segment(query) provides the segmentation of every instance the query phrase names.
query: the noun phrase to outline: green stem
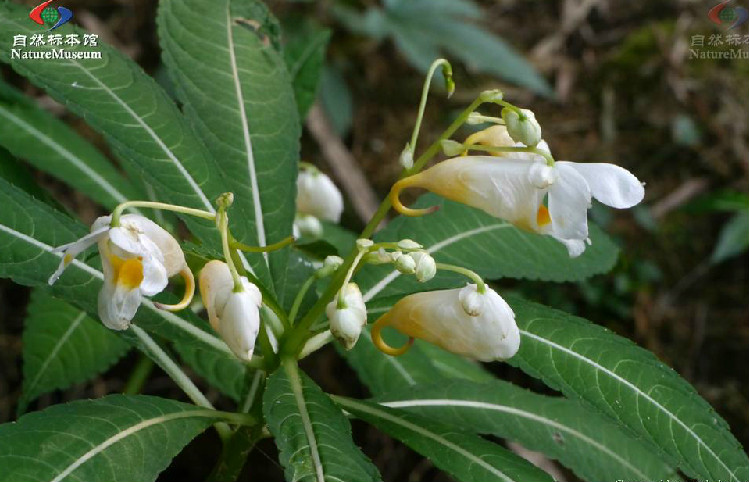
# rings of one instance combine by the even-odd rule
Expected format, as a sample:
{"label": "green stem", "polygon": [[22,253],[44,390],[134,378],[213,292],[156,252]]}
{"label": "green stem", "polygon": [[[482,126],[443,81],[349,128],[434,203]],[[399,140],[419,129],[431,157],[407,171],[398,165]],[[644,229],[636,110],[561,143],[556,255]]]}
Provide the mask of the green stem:
{"label": "green stem", "polygon": [[418,113],[414,128],[409,145],[408,146],[412,152],[415,150],[424,114],[432,78],[438,67],[443,66],[443,69],[451,69],[449,62],[446,60],[441,58],[434,61],[431,65],[426,77],[422,90]]}
{"label": "green stem", "polygon": [[149,208],[172,211],[211,220],[216,220],[216,215],[212,212],[175,205],[158,202],[148,201],[129,201],[119,205],[113,210],[112,215],[111,226],[119,226],[119,219],[123,211],[128,208],[137,207]]}
{"label": "green stem", "polygon": [[122,393],[126,395],[135,395],[141,392],[145,383],[150,375],[154,367],[154,362],[147,356],[143,352],[139,356],[135,366],[124,388]]}
{"label": "green stem", "polygon": [[[185,393],[194,404],[205,408],[214,409],[214,407],[192,381],[158,344],[142,329],[133,323],[130,327],[131,332],[139,339],[141,350],[163,369],[167,374]],[[231,430],[225,423],[217,423],[214,425],[222,440],[226,440],[230,436]]]}
{"label": "green stem", "polygon": [[234,292],[242,292],[244,289],[232,256],[232,252],[229,245],[229,237],[228,216],[225,210],[220,207],[217,222],[218,228],[220,232],[224,257],[231,274],[234,284]]}
{"label": "green stem", "polygon": [[456,273],[461,274],[469,278],[477,284],[477,290],[480,294],[484,294],[486,291],[486,286],[484,280],[478,274],[473,271],[463,267],[442,263],[435,263],[438,270],[450,271]]}
{"label": "green stem", "polygon": [[317,277],[314,273],[306,280],[298,292],[295,298],[289,313],[289,324],[293,326],[300,307],[303,300],[307,292],[317,278]]}
{"label": "green stem", "polygon": [[283,248],[293,243],[295,239],[292,235],[278,242],[270,245],[262,246],[250,246],[233,239],[228,240],[230,248],[248,252],[258,253],[275,251]]}
{"label": "green stem", "polygon": [[245,464],[248,456],[256,443],[261,439],[263,434],[262,427],[257,425],[252,427],[241,427],[233,433],[224,443],[221,454],[206,482],[232,482],[238,479]]}
{"label": "green stem", "polygon": [[[302,349],[309,335],[310,328],[323,313],[327,305],[335,296],[340,289],[359,252],[355,247],[344,260],[343,264],[336,272],[327,288],[312,307],[293,329],[288,332],[284,338],[280,351],[283,355],[296,357]],[[453,135],[473,111],[486,101],[483,95],[476,98],[428,148],[415,162],[412,168],[403,172],[401,178],[418,173],[434,156],[440,152],[442,140],[446,139]],[[388,196],[381,204],[378,209],[364,229],[359,238],[369,239],[392,206]]]}

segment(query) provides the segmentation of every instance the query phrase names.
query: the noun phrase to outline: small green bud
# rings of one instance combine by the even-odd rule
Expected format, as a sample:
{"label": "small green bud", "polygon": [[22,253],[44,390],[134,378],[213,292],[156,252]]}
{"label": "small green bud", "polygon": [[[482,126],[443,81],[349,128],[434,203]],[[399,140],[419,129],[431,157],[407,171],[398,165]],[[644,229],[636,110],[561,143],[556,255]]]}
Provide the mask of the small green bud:
{"label": "small green bud", "polygon": [[394,264],[396,269],[400,272],[404,274],[414,274],[416,269],[416,263],[413,258],[407,255],[403,255],[398,257]]}
{"label": "small green bud", "polygon": [[371,239],[361,238],[360,238],[356,240],[356,245],[359,250],[363,250],[368,248],[372,246],[374,243]]}
{"label": "small green bud", "polygon": [[410,239],[403,239],[398,242],[397,245],[400,249],[407,250],[422,249],[423,247],[422,245]]}
{"label": "small green bud", "polygon": [[436,274],[437,270],[436,263],[432,256],[422,250],[417,252],[411,253],[408,256],[414,260],[415,264],[415,276],[419,282],[425,282],[431,280]]}
{"label": "small green bud", "polygon": [[452,96],[455,90],[455,85],[452,74],[452,66],[448,63],[442,63],[442,73],[445,81],[446,87],[448,94],[448,99]]}
{"label": "small green bud", "polygon": [[520,112],[516,109],[506,107],[501,111],[502,118],[505,122],[508,133],[514,141],[522,143],[530,147],[536,146],[541,140],[541,128],[535,117],[534,113],[527,109],[519,109]]}
{"label": "small green bud", "polygon": [[403,150],[400,155],[399,160],[400,163],[404,169],[408,170],[412,168],[414,163],[413,155],[413,151],[410,144],[406,144],[405,148]]}
{"label": "small green bud", "polygon": [[445,155],[452,157],[461,155],[465,150],[465,146],[457,141],[446,139],[441,141],[441,147]]}
{"label": "small green bud", "polygon": [[489,90],[485,91],[480,94],[480,98],[482,102],[494,102],[499,101],[503,99],[503,94],[501,90],[497,89],[492,89],[494,90]]}
{"label": "small green bud", "polygon": [[338,256],[327,256],[323,262],[323,267],[319,269],[315,273],[316,277],[321,278],[326,277],[330,275],[336,271],[344,262],[342,258]]}

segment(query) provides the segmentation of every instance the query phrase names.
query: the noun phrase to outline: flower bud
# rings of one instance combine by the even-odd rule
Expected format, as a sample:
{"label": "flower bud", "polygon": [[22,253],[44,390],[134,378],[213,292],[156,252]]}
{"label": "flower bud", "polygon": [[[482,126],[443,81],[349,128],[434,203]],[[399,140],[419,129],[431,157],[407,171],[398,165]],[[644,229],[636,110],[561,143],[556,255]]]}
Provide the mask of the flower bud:
{"label": "flower bud", "polygon": [[409,257],[413,259],[415,263],[415,276],[419,282],[425,282],[431,280],[436,275],[437,269],[435,261],[431,255],[423,251],[419,251],[417,252],[409,253]]}
{"label": "flower bud", "polygon": [[[356,343],[367,320],[367,313],[365,304],[361,293],[358,287],[355,283],[348,283],[341,291],[335,299],[327,305],[326,311],[330,324],[330,330],[334,337],[348,350],[352,348]],[[342,307],[338,308],[338,298],[340,297],[342,301]]]}
{"label": "flower bud", "polygon": [[256,339],[259,331],[260,321],[259,309],[262,302],[262,296],[258,288],[245,277],[241,277],[242,291],[234,291],[234,283],[228,265],[222,261],[214,260],[205,265],[199,276],[199,280],[201,296],[208,313],[210,323],[234,354],[241,359],[249,361],[253,353]]}
{"label": "flower bud", "polygon": [[503,94],[501,90],[497,89],[493,89],[491,90],[483,91],[480,95],[481,101],[486,102],[494,102],[499,101],[503,99]]}
{"label": "flower bud", "polygon": [[319,219],[311,215],[297,214],[293,226],[293,232],[294,238],[302,238],[319,239],[323,233],[323,227]]}
{"label": "flower bud", "polygon": [[298,213],[306,215],[310,215],[320,219],[337,223],[340,219],[343,209],[343,197],[339,190],[328,176],[318,171],[314,171],[306,169],[299,172],[297,183],[297,195],[296,204]]}
{"label": "flower bud", "polygon": [[422,245],[410,239],[403,239],[398,242],[397,245],[400,249],[407,250],[411,250],[422,249],[423,247]]}
{"label": "flower bud", "polygon": [[541,128],[535,117],[534,113],[527,109],[520,109],[520,114],[514,109],[505,107],[502,111],[501,115],[506,124],[507,130],[513,140],[524,144],[531,147],[537,145],[541,140]]}
{"label": "flower bud", "polygon": [[334,256],[327,256],[323,262],[323,266],[317,270],[315,274],[318,278],[322,278],[326,277],[330,275],[334,272],[342,265],[344,261],[341,257],[333,255]]}
{"label": "flower bud", "polygon": [[359,250],[363,250],[373,246],[374,242],[370,239],[364,238],[360,238],[356,240],[356,245]]}
{"label": "flower bud", "polygon": [[414,163],[413,155],[413,151],[410,145],[407,144],[401,153],[400,158],[399,156],[399,161],[402,167],[407,170],[412,168]]}
{"label": "flower bud", "polygon": [[447,156],[452,157],[461,155],[465,150],[465,146],[462,144],[456,141],[448,139],[443,139],[440,144],[444,154]]}
{"label": "flower bud", "polygon": [[390,253],[385,250],[381,248],[374,252],[368,254],[364,259],[366,263],[373,264],[381,264],[392,263],[403,253],[399,252]]}
{"label": "flower bud", "polygon": [[394,265],[396,269],[400,272],[404,274],[414,274],[416,269],[416,262],[411,256],[407,255],[402,255],[395,260]]}

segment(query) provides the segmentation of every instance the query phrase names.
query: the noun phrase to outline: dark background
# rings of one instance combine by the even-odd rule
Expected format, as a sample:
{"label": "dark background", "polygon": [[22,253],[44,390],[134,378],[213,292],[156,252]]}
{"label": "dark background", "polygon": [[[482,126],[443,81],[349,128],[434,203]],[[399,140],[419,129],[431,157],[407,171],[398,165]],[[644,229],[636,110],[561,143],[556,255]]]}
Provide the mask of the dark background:
{"label": "dark background", "polygon": [[[717,264],[709,262],[720,232],[732,213],[713,209],[710,200],[725,192],[748,193],[749,155],[749,60],[692,60],[688,54],[691,35],[725,34],[708,20],[706,12],[715,2],[654,0],[645,2],[482,0],[485,13],[483,27],[499,35],[525,55],[554,88],[555,98],[544,98],[490,76],[478,74],[458,62],[454,63],[458,91],[449,102],[436,95],[432,96],[422,130],[423,141],[439,134],[456,112],[483,90],[499,86],[511,102],[534,109],[557,160],[614,162],[631,170],[646,184],[646,200],[640,207],[623,213],[596,206],[591,215],[621,244],[623,254],[612,273],[574,284],[515,282],[501,284],[504,289],[516,289],[532,299],[584,316],[640,343],[689,380],[729,423],[742,445],[749,446],[749,321],[746,253]],[[330,11],[335,2],[273,2],[269,4],[282,21],[312,18],[333,30],[328,59],[331,75],[348,86],[352,108],[349,122],[331,139],[304,133],[303,157],[330,171],[335,161],[320,155],[324,145],[341,139],[378,195],[383,197],[400,170],[396,160],[411,133],[423,77],[391,43],[353,34],[338,23]],[[125,51],[153,75],[163,78],[154,21],[156,2],[144,0],[67,0],[64,4],[75,12],[74,20]],[[21,336],[29,290],[0,279],[0,422],[13,421],[22,381]],[[355,439],[376,463],[387,481],[449,481],[425,459],[371,428],[354,421]],[[210,430],[191,443],[158,480],[199,481],[208,473],[219,450],[219,440]],[[121,390],[138,358],[133,352],[98,379],[41,397],[31,410],[78,398],[98,397]],[[331,348],[326,348],[302,364],[327,391],[366,397],[367,391]],[[264,481],[283,480],[272,441],[264,441],[251,456],[241,480]],[[37,173],[38,182],[52,191],[60,202],[88,222],[101,213],[90,201],[43,174]],[[3,66],[2,76],[41,101],[106,151],[103,141],[76,118]],[[145,384],[144,393],[185,399],[165,375],[155,370]],[[490,368],[499,375],[527,386],[532,382],[512,368],[499,364]],[[347,111],[340,98],[327,98],[329,117],[346,120]],[[349,203],[344,219],[345,226],[358,230],[363,224]],[[378,2],[344,2],[352,7],[376,6]],[[216,401],[218,393],[208,390],[209,398]],[[746,24],[737,33],[749,34]],[[345,187],[347,178],[334,179]]]}

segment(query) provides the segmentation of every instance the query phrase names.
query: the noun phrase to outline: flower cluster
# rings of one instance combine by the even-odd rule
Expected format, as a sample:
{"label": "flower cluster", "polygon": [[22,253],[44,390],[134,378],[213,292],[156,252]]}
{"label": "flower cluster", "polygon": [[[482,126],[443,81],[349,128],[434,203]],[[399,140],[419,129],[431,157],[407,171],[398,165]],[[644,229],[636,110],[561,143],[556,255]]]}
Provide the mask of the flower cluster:
{"label": "flower cluster", "polygon": [[[165,209],[213,220],[222,239],[223,258],[207,262],[199,273],[199,289],[211,326],[239,359],[251,362],[257,341],[268,359],[302,355],[333,336],[348,350],[354,347],[368,323],[365,298],[353,278],[364,265],[390,265],[394,271],[426,284],[442,270],[467,276],[469,282],[460,288],[412,293],[399,300],[371,325],[371,340],[376,347],[390,356],[405,353],[417,338],[479,361],[506,360],[519,350],[520,337],[513,310],[478,274],[464,267],[438,262],[429,250],[414,240],[376,242],[369,238],[389,207],[384,203],[346,259],[329,255],[301,287],[287,315],[275,301],[266,298],[268,291],[236,262],[238,251],[265,252],[284,247],[299,237],[318,238],[323,235],[321,221],[339,222],[344,207],[342,195],[330,178],[309,163],[301,163],[298,177],[294,236],[268,246],[252,247],[237,241],[230,232],[227,211],[234,199],[229,192],[218,198],[216,213],[153,202],[129,202],[119,206],[110,216],[96,219],[89,235],[56,249],[64,252],[60,266],[49,280],[52,285],[79,253],[97,243],[103,266],[104,282],[99,295],[99,315],[104,325],[116,330],[127,330],[144,298],[163,292],[170,277],[180,274],[185,282],[185,294],[179,303],[172,305],[153,303],[158,308],[177,311],[190,305],[195,288],[193,275],[177,240],[165,230],[139,214],[121,214],[125,208],[138,206]],[[630,172],[613,164],[555,161],[533,112],[508,104],[497,90],[482,95],[475,104],[490,103],[502,105],[501,117],[486,117],[469,108],[456,123],[493,123],[460,143],[443,136],[442,149],[449,158],[422,171],[439,146],[418,159],[413,159],[424,102],[412,137],[401,157],[405,175],[393,185],[388,201],[403,215],[420,216],[433,212],[435,208],[415,209],[404,206],[398,197],[404,188],[418,187],[478,209],[528,231],[552,237],[565,245],[571,257],[580,256],[589,244],[587,214],[593,198],[613,208],[629,208],[643,200],[644,187]],[[321,278],[331,277],[324,293],[297,324],[297,315],[308,290]],[[385,327],[395,329],[408,337],[408,342],[395,349],[382,338]],[[322,329],[316,320],[325,313],[328,323]],[[471,156],[471,150],[487,153]]]}

